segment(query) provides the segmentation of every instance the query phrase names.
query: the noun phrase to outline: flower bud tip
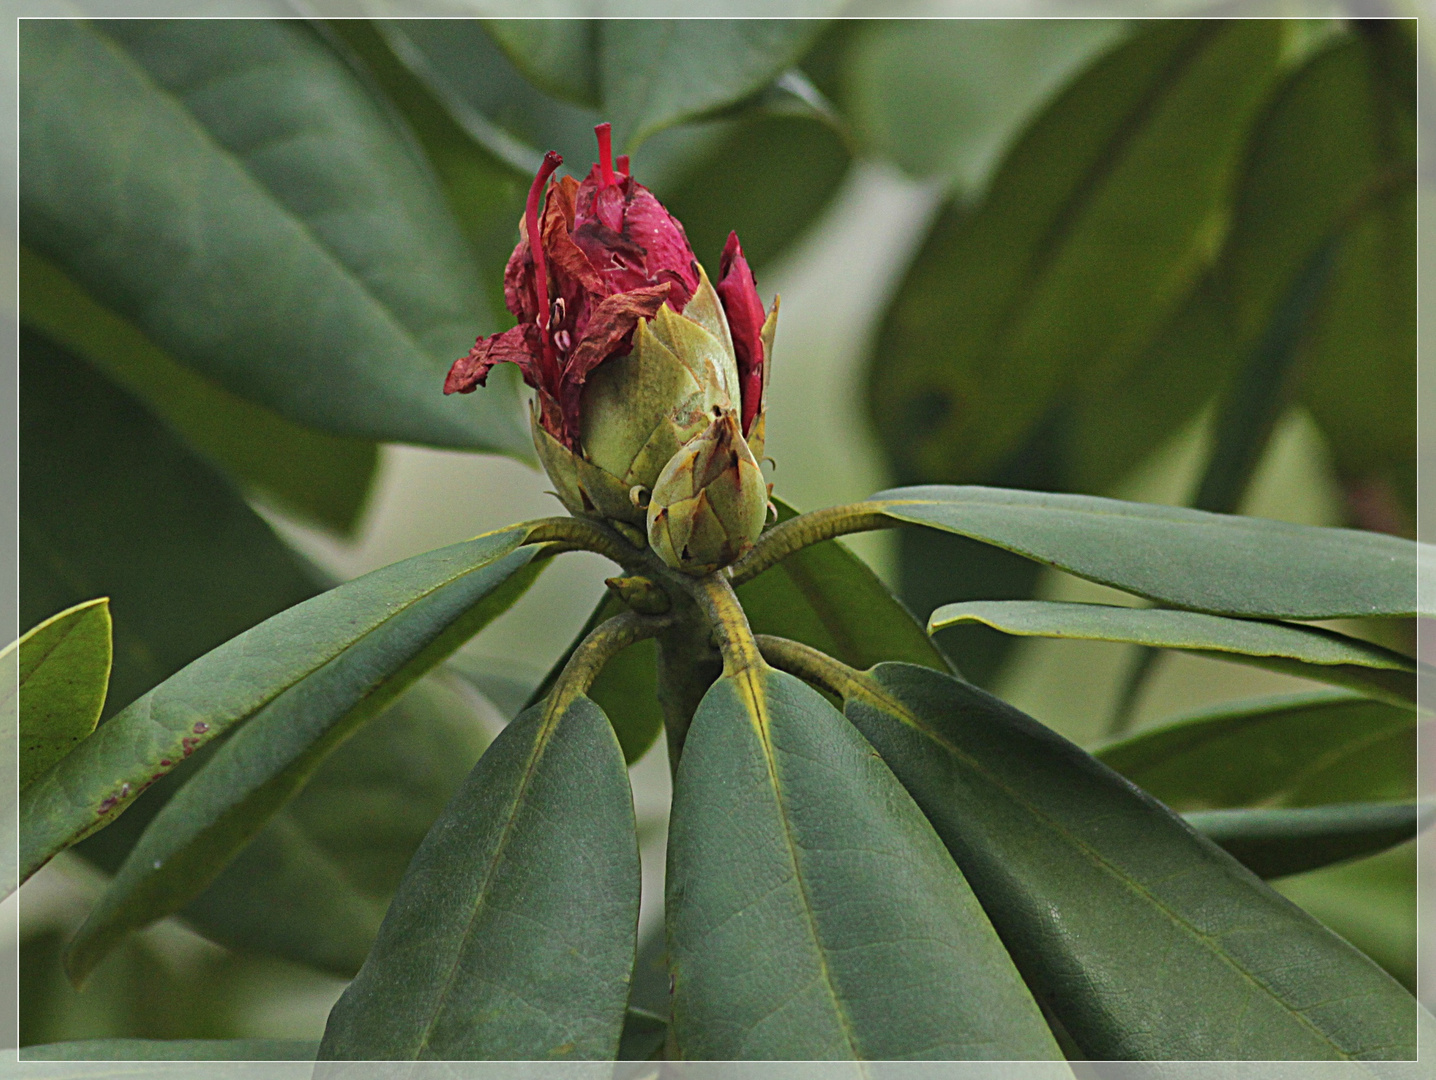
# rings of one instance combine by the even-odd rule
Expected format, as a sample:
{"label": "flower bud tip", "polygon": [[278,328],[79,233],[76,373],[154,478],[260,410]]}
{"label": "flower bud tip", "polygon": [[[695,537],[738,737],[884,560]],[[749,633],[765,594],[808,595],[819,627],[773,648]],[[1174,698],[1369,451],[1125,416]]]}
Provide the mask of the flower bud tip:
{"label": "flower bud tip", "polygon": [[603,186],[608,187],[615,185],[616,181],[612,156],[611,139],[611,123],[605,122],[596,125],[595,130],[599,148],[599,162]]}

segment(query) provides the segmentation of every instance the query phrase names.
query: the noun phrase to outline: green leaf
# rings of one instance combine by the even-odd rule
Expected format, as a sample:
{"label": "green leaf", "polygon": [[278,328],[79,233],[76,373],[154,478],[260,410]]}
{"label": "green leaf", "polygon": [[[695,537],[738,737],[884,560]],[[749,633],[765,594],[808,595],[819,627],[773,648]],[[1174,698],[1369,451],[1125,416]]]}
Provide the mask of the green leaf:
{"label": "green leaf", "polygon": [[826,211],[847,175],[853,157],[834,128],[808,117],[755,115],[720,124],[718,137],[683,161],[678,174],[655,185],[656,192],[673,215],[681,221],[694,252],[705,267],[716,268],[730,231],[737,231],[750,264],[760,270],[786,251]]}
{"label": "green leaf", "polygon": [[131,322],[101,305],[49,260],[22,246],[20,250],[20,319],[103,370],[116,383],[134,395],[183,438],[252,493],[290,513],[340,533],[352,532],[365,503],[377,465],[378,449],[373,442],[337,436],[295,424],[270,409],[233,394],[170,357]]}
{"label": "green leaf", "polygon": [[920,812],[863,740],[820,694],[791,677],[760,666],[715,682],[696,713],[679,763],[669,835],[666,907],[675,1035],[684,1057],[703,1059],[1059,1058],[1057,1045],[977,901]]}
{"label": "green leaf", "polygon": [[1357,530],[1318,527],[1088,496],[975,487],[934,485],[885,490],[868,501],[893,520],[933,527],[990,543],[1084,578],[1174,606],[1218,614],[1303,619],[1411,615],[1417,613],[1416,560],[1419,544],[1393,536]]}
{"label": "green leaf", "polygon": [[114,662],[107,705],[112,714],[204,652],[315,592],[308,573],[224,478],[85,361],[22,327],[20,335],[20,622],[27,626],[96,596],[108,596],[113,620]]}
{"label": "green leaf", "polygon": [[1411,996],[1373,963],[1284,900],[1166,809],[1054,732],[990,695],[948,676],[910,665],[884,664],[870,672],[846,703],[847,713],[883,756],[928,816],[961,867],[1033,991],[1046,1003],[1086,1055],[1102,1059],[1181,1059],[1406,1058],[1414,1054],[1416,1008]]}
{"label": "green leaf", "polygon": [[1099,493],[1109,491],[1195,419],[1230,380],[1241,356],[1230,330],[1229,300],[1213,273],[1207,273],[1136,359],[1119,370],[1096,372],[1075,387],[1063,418],[1065,433],[1062,446],[1062,483],[1017,485],[994,479],[992,483]]}
{"label": "green leaf", "polygon": [[112,657],[111,626],[108,598],[100,597],[62,611],[29,630],[15,643],[0,652],[0,662],[16,652],[19,723],[18,779],[21,790],[93,732],[102,710],[107,692]]}
{"label": "green leaf", "polygon": [[19,1050],[21,1061],[313,1061],[319,1044],[305,1040],[263,1039],[185,1039],[171,1040],[128,1038],[105,1038],[27,1046]]}
{"label": "green leaf", "polygon": [[657,131],[680,122],[710,115],[755,95],[797,61],[823,28],[821,20],[740,19],[654,20],[604,22],[599,49],[599,76],[603,105],[613,124],[616,144],[630,150]]}
{"label": "green leaf", "polygon": [[957,603],[938,608],[929,619],[930,633],[966,621],[977,621],[1008,634],[1082,640],[1116,641],[1151,647],[1179,649],[1236,661],[1351,688],[1398,705],[1415,705],[1417,686],[1417,662],[1391,650],[1323,628],[1248,619],[1235,619],[1196,612],[1034,600]]}
{"label": "green leaf", "polygon": [[1278,93],[1253,135],[1251,156],[1242,178],[1222,270],[1232,284],[1238,333],[1253,336],[1317,251],[1335,245],[1330,285],[1300,344],[1301,374],[1296,391],[1327,434],[1338,470],[1347,481],[1389,483],[1413,506],[1415,445],[1416,259],[1416,136],[1414,43],[1400,26],[1374,23],[1338,37],[1294,72]]}
{"label": "green leaf", "polygon": [[510,60],[535,85],[555,96],[582,106],[597,108],[600,104],[598,61],[598,39],[603,32],[604,21],[589,19],[494,19],[484,21],[484,27]]}
{"label": "green leaf", "polygon": [[325,759],[298,795],[282,807],[199,896],[180,912],[187,923],[214,941],[239,950],[277,956],[352,978],[372,946],[386,907],[422,838],[481,754],[489,738],[470,701],[449,681],[432,676],[421,680],[383,713],[364,725]]}
{"label": "green leaf", "polygon": [[[492,314],[502,315],[505,304],[502,288],[503,268],[517,238],[517,224],[538,158],[536,152],[520,166],[509,147],[495,145],[492,127],[475,121],[474,114],[441,97],[425,75],[422,58],[403,35],[395,33],[391,25],[360,19],[334,19],[317,25],[339,52],[373,82],[401,114],[438,177],[451,210],[482,273],[492,316],[474,328],[474,334],[502,329]],[[450,34],[467,24],[445,23]]]}
{"label": "green leaf", "polygon": [[[545,563],[531,546],[514,549],[526,530],[521,526],[412,559],[362,577],[277,617],[200,659],[110,722],[117,738],[128,737],[128,760],[100,752],[78,776],[94,784],[146,755],[132,744],[148,735],[151,746],[165,747],[165,735],[178,730],[191,736],[168,748],[159,768],[236,723],[243,723],[156,815],[78,931],[66,955],[66,968],[78,984],[125,934],[172,913],[203,891],[241,848],[296,793],[335,747],[519,598]],[[61,795],[75,805],[73,786]]]}
{"label": "green leaf", "polygon": [[476,281],[440,192],[423,162],[353,74],[304,29],[276,21],[58,21],[30,23],[21,35],[21,233],[25,242],[184,366],[295,421],[347,436],[528,453],[514,387],[456,401],[439,394],[446,366],[469,345],[482,318]]}
{"label": "green leaf", "polygon": [[[288,609],[204,655],[126,708],[26,790],[21,807],[21,880],[60,850],[111,822],[149,785],[212,739],[270,706],[274,724],[307,699],[319,734],[355,706],[346,700],[363,678],[360,670],[344,678],[363,658],[375,665],[374,689],[381,688],[403,662],[424,651],[426,629],[438,634],[534,558],[533,549],[521,549],[529,528],[516,526],[421,555],[373,572]],[[416,637],[410,655],[402,655],[405,631]],[[384,643],[392,636],[396,656],[385,660]],[[303,739],[302,728],[285,736]]]}
{"label": "green leaf", "polygon": [[641,876],[635,822],[624,760],[608,720],[590,700],[579,696],[551,715],[542,706],[527,711],[499,735],[426,837],[400,887],[368,960],[331,1012],[319,1058],[364,1060],[471,1059],[567,1060],[612,1059],[618,1049],[634,956]]}
{"label": "green leaf", "polygon": [[1297,807],[1347,801],[1408,800],[1415,799],[1417,725],[1414,711],[1342,693],[1320,692],[1230,704],[1144,732],[1095,751],[1099,760],[1171,807],[1184,811],[1259,806]]}
{"label": "green leaf", "polygon": [[997,171],[986,199],[975,211],[953,202],[942,212],[902,284],[875,342],[869,365],[872,416],[895,473],[906,480],[985,481],[1014,454],[1070,385],[1127,371],[1174,313],[1211,260],[1231,179],[1251,121],[1273,77],[1282,30],[1278,23],[1169,21],[1151,24],[1089,68],[1031,125]]}
{"label": "green leaf", "polygon": [[1187,822],[1261,877],[1272,878],[1308,871],[1354,858],[1371,855],[1411,839],[1432,820],[1429,810],[1423,815],[1416,804],[1346,803],[1294,809],[1234,809],[1197,812],[1185,815]]}
{"label": "green leaf", "polygon": [[975,191],[1018,128],[1081,67],[1122,33],[1119,23],[1101,20],[891,20],[865,22],[843,58],[842,104],[865,151],[894,162],[916,178],[941,177],[966,192]]}

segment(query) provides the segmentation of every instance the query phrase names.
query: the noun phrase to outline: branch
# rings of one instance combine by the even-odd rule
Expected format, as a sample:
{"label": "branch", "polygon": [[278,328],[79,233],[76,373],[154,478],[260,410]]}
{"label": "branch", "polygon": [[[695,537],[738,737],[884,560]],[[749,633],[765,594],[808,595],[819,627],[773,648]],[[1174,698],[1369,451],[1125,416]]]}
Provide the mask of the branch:
{"label": "branch", "polygon": [[897,527],[900,523],[889,517],[880,509],[881,503],[861,502],[816,511],[798,516],[765,532],[749,552],[728,568],[727,576],[735,587],[755,577],[790,555],[807,546],[847,534]]}

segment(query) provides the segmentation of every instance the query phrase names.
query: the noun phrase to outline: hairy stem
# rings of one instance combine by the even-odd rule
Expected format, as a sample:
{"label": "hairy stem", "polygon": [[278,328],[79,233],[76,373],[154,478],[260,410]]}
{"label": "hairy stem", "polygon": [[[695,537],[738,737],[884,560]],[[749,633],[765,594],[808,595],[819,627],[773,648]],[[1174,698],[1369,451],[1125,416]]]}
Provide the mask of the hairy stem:
{"label": "hairy stem", "polygon": [[624,649],[636,641],[655,636],[668,627],[670,620],[665,617],[644,616],[631,612],[625,612],[602,623],[591,631],[573,652],[549,694],[546,707],[546,715],[553,716],[564,711],[574,699],[586,693],[606,663]]}
{"label": "hairy stem", "polygon": [[765,532],[748,553],[727,569],[727,577],[734,586],[741,585],[800,549],[838,536],[884,528],[896,527],[899,523],[882,512],[881,504],[863,502],[828,508],[798,516]]}
{"label": "hairy stem", "polygon": [[727,676],[734,676],[749,668],[761,666],[763,661],[745,613],[731,583],[720,573],[693,580],[689,586],[693,598],[706,616],[716,637],[723,660],[723,673]]}
{"label": "hairy stem", "polygon": [[553,517],[526,523],[529,531],[526,543],[549,543],[556,552],[576,550],[591,551],[606,557],[628,570],[635,571],[646,568],[651,562],[646,553],[635,547],[614,530],[596,521],[575,517]]}
{"label": "hairy stem", "polygon": [[863,674],[819,650],[799,642],[771,635],[757,635],[755,641],[764,658],[772,667],[793,675],[842,699],[858,696],[866,684]]}

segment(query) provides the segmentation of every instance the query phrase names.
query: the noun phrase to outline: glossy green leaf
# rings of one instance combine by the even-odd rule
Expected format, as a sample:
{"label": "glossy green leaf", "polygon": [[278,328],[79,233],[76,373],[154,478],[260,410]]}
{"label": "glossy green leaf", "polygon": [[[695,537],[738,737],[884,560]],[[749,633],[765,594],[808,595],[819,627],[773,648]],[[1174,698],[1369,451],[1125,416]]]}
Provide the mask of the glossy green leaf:
{"label": "glossy green leaf", "polygon": [[1415,705],[1417,684],[1417,662],[1385,648],[1323,628],[1251,619],[1238,619],[1188,611],[1034,600],[975,602],[944,605],[928,619],[930,632],[967,621],[976,621],[1013,635],[1084,640],[1114,641],[1159,648],[1180,649],[1251,664],[1323,682],[1345,686],[1399,705]]}
{"label": "glossy green leaf", "polygon": [[1096,497],[965,486],[930,486],[891,489],[872,496],[869,502],[893,520],[937,528],[990,543],[1076,575],[1170,605],[1218,614],[1301,619],[1322,619],[1355,616],[1402,616],[1416,613],[1416,543],[1393,536],[1357,530],[1318,527]]}
{"label": "glossy green leaf", "polygon": [[172,1040],[125,1038],[108,1038],[25,1046],[19,1052],[21,1061],[312,1061],[317,1051],[317,1042],[302,1040],[267,1039],[182,1039]]}
{"label": "glossy green leaf", "polygon": [[623,757],[609,722],[592,702],[581,696],[550,717],[543,706],[528,710],[499,735],[426,837],[400,886],[369,958],[331,1012],[319,1056],[323,1059],[478,1059],[563,1060],[611,1059],[619,1047],[635,950],[641,873],[632,803]]}
{"label": "glossy green leaf", "polygon": [[420,841],[487,745],[488,735],[465,691],[457,691],[453,680],[431,677],[422,680],[330,754],[304,786],[181,913],[186,922],[212,940],[238,950],[281,957],[347,977],[354,976],[372,945],[387,906]]}
{"label": "glossy green leaf", "polygon": [[603,24],[599,52],[599,80],[604,108],[612,121],[617,144],[630,150],[662,128],[717,112],[755,95],[796,62],[824,27],[820,20],[654,19],[639,21],[616,21]]}
{"label": "glossy green leaf", "polygon": [[1416,804],[1366,803],[1344,803],[1302,808],[1270,808],[1199,811],[1185,815],[1187,822],[1261,877],[1271,878],[1304,872],[1354,858],[1371,855],[1412,839],[1431,822],[1430,810],[1423,815]]}
{"label": "glossy green leaf", "polygon": [[[21,807],[21,877],[25,878],[57,852],[113,820],[149,785],[215,737],[273,705],[274,724],[305,698],[319,713],[312,719],[322,730],[339,717],[322,715],[325,708],[338,708],[363,675],[356,669],[347,681],[344,675],[364,659],[375,666],[374,686],[382,686],[396,669],[385,670],[385,637],[392,635],[399,651],[406,631],[418,639],[437,621],[438,640],[453,648],[441,632],[533,559],[533,549],[522,549],[528,528],[517,526],[421,555],[373,572],[288,609],[204,655],[123,710],[26,790]],[[428,641],[417,641],[413,651],[421,656]]]}
{"label": "glossy green leaf", "polygon": [[875,668],[846,704],[847,713],[883,756],[943,837],[1033,990],[1047,1004],[1086,1055],[1102,1059],[1187,1059],[1405,1058],[1414,1056],[1416,1005],[1407,992],[1364,956],[1295,908],[1162,806],[1054,732],[991,695],[947,676],[910,665],[887,664]]}
{"label": "glossy green leaf", "polygon": [[16,643],[0,651],[0,662],[15,654],[19,711],[18,726],[19,743],[18,766],[19,785],[22,790],[40,774],[71,751],[77,743],[92,733],[102,711],[107,691],[112,657],[111,626],[108,597],[87,601],[56,614],[25,633]]}
{"label": "glossy green leaf", "polygon": [[702,1059],[1058,1058],[1058,1047],[977,901],[920,812],[858,734],[822,696],[796,679],[761,666],[714,683],[694,718],[680,759],[669,831],[666,908],[675,1036],[684,1057]]}
{"label": "glossy green leaf", "polygon": [[94,364],[253,495],[297,517],[341,533],[352,531],[364,506],[377,465],[378,447],[372,442],[330,434],[293,423],[268,408],[234,394],[171,358],[131,322],[100,304],[51,261],[22,246],[20,253],[20,304],[22,321]]}
{"label": "glossy green leaf", "polygon": [[1416,717],[1412,710],[1337,692],[1320,692],[1229,704],[1138,734],[1095,751],[1099,760],[1171,807],[1186,811],[1267,805],[1297,807],[1349,801],[1410,800],[1416,797]]}
{"label": "glossy green leaf", "polygon": [[598,41],[604,30],[604,22],[591,19],[495,19],[484,22],[484,27],[513,63],[536,85],[548,93],[583,106],[596,107],[600,104],[598,60]]}
{"label": "glossy green leaf", "polygon": [[897,476],[918,480],[969,481],[986,479],[1022,446],[1068,384],[1126,370],[1177,309],[1211,258],[1230,181],[1249,126],[1275,71],[1281,28],[1276,22],[1153,22],[1083,72],[1031,125],[999,167],[983,203],[973,211],[954,202],[940,214],[901,286],[877,336],[869,365],[872,416]]}
{"label": "glossy green leaf", "polygon": [[306,425],[358,437],[527,452],[527,441],[513,389],[457,400],[438,393],[447,365],[469,345],[481,320],[477,284],[441,195],[422,161],[352,72],[300,27],[275,21],[58,21],[28,23],[21,35],[21,231],[24,241],[178,361],[232,391]]}
{"label": "glossy green leaf", "polygon": [[894,162],[916,178],[941,177],[965,192],[976,190],[1015,133],[1069,78],[1122,33],[1119,23],[1102,20],[892,20],[865,22],[844,57],[840,98],[864,150]]}
{"label": "glossy green leaf", "polygon": [[[156,815],[75,936],[66,956],[66,968],[78,984],[123,935],[174,912],[205,889],[229,860],[291,799],[335,747],[519,598],[547,560],[535,560],[535,547],[513,548],[526,531],[522,526],[411,559],[365,576],[275,618],[191,665],[110,723],[134,742],[144,727],[157,724],[163,733],[188,728],[191,737],[166,750],[175,759],[237,722],[244,722]],[[114,761],[114,751],[95,757],[80,776],[94,784],[99,765],[127,765],[141,756],[130,746],[128,760]]]}

